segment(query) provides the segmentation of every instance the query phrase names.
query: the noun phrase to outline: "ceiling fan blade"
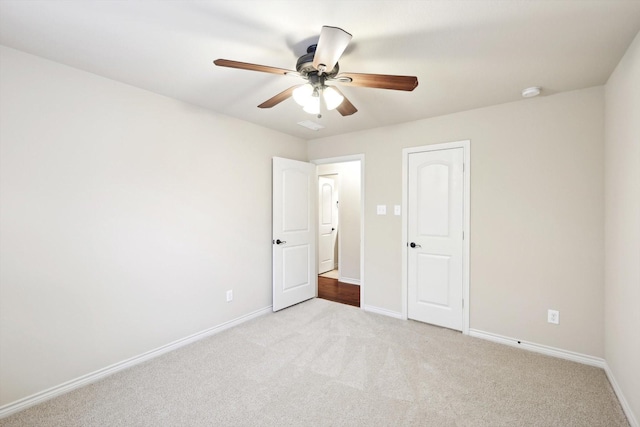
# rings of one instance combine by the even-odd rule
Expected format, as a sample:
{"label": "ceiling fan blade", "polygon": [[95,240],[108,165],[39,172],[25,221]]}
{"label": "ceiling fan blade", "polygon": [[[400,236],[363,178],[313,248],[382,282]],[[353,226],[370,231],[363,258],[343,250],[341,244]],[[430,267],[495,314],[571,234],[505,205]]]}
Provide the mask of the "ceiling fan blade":
{"label": "ceiling fan blade", "polygon": [[348,116],[353,114],[357,112],[358,111],[356,108],[339,89],[334,86],[332,86],[339,94],[343,96],[343,100],[340,105],[336,108],[339,113],[343,116]]}
{"label": "ceiling fan blade", "polygon": [[[373,74],[351,73],[340,73],[334,80],[346,86],[365,87],[409,91],[413,91],[418,85],[418,79],[414,76],[405,76],[389,75]],[[344,81],[350,79],[352,81]]]}
{"label": "ceiling fan blade", "polygon": [[263,72],[284,75],[293,73],[297,75],[298,73],[294,71],[285,69],[262,65],[247,63],[236,61],[224,59],[218,59],[212,62],[218,66],[240,69]]}
{"label": "ceiling fan blade", "polygon": [[298,85],[291,87],[280,93],[276,95],[259,105],[257,106],[260,108],[270,108],[274,106],[291,97],[295,89],[303,85]]}
{"label": "ceiling fan blade", "polygon": [[326,72],[331,72],[351,40],[352,35],[341,29],[336,27],[323,26],[321,32],[314,55],[313,66],[316,70]]}

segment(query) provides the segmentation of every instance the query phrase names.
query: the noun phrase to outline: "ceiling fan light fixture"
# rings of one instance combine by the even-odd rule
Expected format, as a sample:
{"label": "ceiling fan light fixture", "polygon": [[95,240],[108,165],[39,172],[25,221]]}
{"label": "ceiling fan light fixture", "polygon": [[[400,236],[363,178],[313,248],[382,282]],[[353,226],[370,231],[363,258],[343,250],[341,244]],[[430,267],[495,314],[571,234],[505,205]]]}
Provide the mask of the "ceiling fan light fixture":
{"label": "ceiling fan light fixture", "polygon": [[312,95],[307,103],[304,107],[303,110],[308,113],[316,115],[320,113],[320,98],[318,97],[313,97]]}
{"label": "ceiling fan light fixture", "polygon": [[304,107],[310,102],[313,95],[313,91],[314,91],[313,87],[309,84],[305,84],[298,87],[293,91],[292,95],[295,102]]}
{"label": "ceiling fan light fixture", "polygon": [[326,106],[328,110],[333,110],[339,106],[343,102],[344,98],[339,92],[332,87],[328,86],[323,89],[323,95]]}
{"label": "ceiling fan light fixture", "polygon": [[304,111],[310,114],[320,114],[320,95],[323,99],[324,107],[328,110],[334,110],[343,102],[344,98],[335,88],[328,86],[325,87],[320,90],[314,87],[310,84],[305,84],[295,89],[292,94],[295,102],[302,106]]}

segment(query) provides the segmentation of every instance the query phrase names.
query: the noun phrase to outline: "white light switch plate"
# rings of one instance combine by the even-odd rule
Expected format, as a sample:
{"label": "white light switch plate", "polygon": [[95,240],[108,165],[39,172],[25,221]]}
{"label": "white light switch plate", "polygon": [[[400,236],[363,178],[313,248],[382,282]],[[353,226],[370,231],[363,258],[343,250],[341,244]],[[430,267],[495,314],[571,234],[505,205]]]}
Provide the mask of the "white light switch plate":
{"label": "white light switch plate", "polygon": [[394,205],[394,215],[398,216],[401,215],[401,206],[399,205]]}
{"label": "white light switch plate", "polygon": [[377,214],[380,215],[386,215],[386,205],[377,205]]}

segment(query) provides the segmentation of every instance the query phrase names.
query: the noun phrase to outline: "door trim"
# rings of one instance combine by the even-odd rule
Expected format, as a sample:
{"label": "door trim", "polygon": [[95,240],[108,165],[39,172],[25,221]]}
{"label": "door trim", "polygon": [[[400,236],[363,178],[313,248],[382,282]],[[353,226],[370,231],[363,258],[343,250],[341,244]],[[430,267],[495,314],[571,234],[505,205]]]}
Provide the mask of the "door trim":
{"label": "door trim", "polygon": [[407,216],[408,196],[408,163],[409,155],[414,153],[443,150],[457,148],[463,148],[464,175],[463,187],[463,230],[464,234],[463,249],[463,297],[464,301],[462,333],[468,336],[470,327],[470,304],[469,280],[470,226],[470,175],[471,171],[470,148],[470,140],[441,143],[403,149],[402,156],[402,244],[401,252],[402,256],[402,319],[408,319],[408,291],[407,244],[408,240],[407,231],[408,220]]}
{"label": "door trim", "polygon": [[[364,221],[365,203],[365,154],[354,154],[356,155],[351,155],[328,158],[310,160],[309,162],[318,165],[324,164],[341,163],[355,161],[360,161],[360,183],[361,201],[360,224],[360,300],[360,308],[364,310],[365,304],[365,271],[364,267],[365,233]],[[341,237],[339,233],[338,240],[339,252],[341,249]]]}

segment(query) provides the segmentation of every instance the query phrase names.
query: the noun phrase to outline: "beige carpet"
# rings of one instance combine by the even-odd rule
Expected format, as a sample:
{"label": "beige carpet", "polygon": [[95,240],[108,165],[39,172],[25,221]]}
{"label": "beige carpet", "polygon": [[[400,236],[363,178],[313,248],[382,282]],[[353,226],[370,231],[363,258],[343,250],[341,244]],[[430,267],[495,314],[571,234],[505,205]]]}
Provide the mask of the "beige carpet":
{"label": "beige carpet", "polygon": [[602,369],[549,357],[465,336],[459,333],[411,321],[403,321],[365,312],[357,308],[315,299],[277,313],[264,316],[4,419],[0,423],[4,426],[355,426],[628,426],[626,420]]}
{"label": "beige carpet", "polygon": [[339,271],[336,269],[334,269],[324,273],[320,274],[320,276],[335,279],[339,279]]}

